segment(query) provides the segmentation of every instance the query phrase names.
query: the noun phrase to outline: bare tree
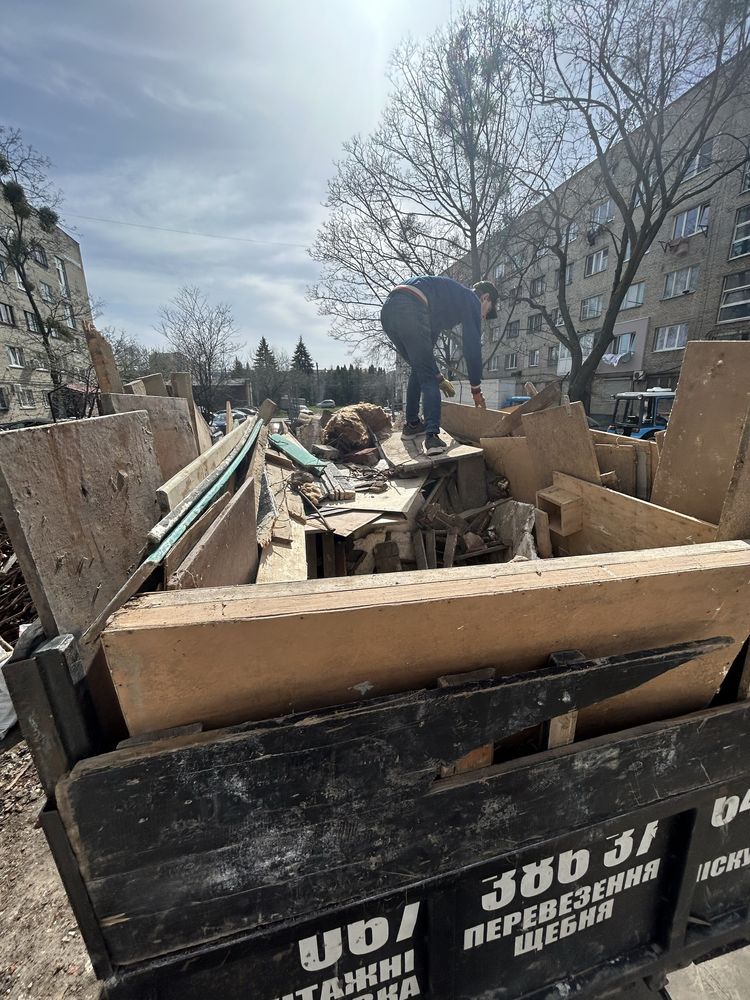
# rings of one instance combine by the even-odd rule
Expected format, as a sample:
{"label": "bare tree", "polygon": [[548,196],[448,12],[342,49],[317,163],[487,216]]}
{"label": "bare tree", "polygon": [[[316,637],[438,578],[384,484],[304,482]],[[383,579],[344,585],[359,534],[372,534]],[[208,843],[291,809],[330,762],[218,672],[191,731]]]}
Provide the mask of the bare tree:
{"label": "bare tree", "polygon": [[[746,136],[733,131],[733,114],[749,93],[748,4],[729,0],[587,0],[571,5],[563,0],[552,0],[531,24],[516,54],[534,81],[535,97],[543,111],[557,116],[561,137],[558,166],[544,176],[529,170],[521,182],[537,196],[535,207],[518,219],[507,235],[517,254],[510,261],[513,300],[526,303],[540,313],[547,328],[571,353],[570,396],[589,405],[593,375],[612,341],[618,315],[639,266],[669,216],[681,206],[695,203],[727,174],[740,169],[748,154]],[[606,253],[610,279],[608,303],[594,326],[571,313],[566,277],[577,238]],[[549,309],[538,292],[539,260],[550,253],[557,261],[556,307]],[[708,213],[698,209],[687,219],[692,232],[707,228]],[[583,160],[594,159],[590,169],[579,172]],[[587,357],[583,337],[592,343]]]}
{"label": "bare tree", "polygon": [[230,305],[223,303],[210,305],[205,294],[195,286],[183,286],[169,304],[161,308],[158,329],[174,349],[185,357],[197,388],[198,403],[205,413],[210,413],[215,403],[214,397],[216,385],[226,379],[239,343],[235,338],[236,331]]}
{"label": "bare tree", "polygon": [[[3,280],[15,279],[28,301],[30,316],[27,333],[42,343],[54,387],[60,386],[66,377],[84,378],[86,363],[72,333],[77,325],[92,318],[92,304],[87,295],[77,293],[68,281],[63,258],[68,239],[59,226],[58,210],[62,195],[53,187],[49,178],[50,160],[25,142],[19,129],[0,128],[0,268]],[[55,279],[47,283],[37,279],[34,272],[54,264],[58,273]]]}
{"label": "bare tree", "polygon": [[136,338],[123,330],[117,331],[111,327],[104,327],[101,332],[106,338],[112,350],[115,362],[123,382],[133,381],[151,372],[150,351]]}
{"label": "bare tree", "polygon": [[392,287],[413,274],[441,274],[459,261],[466,261],[464,280],[477,281],[490,275],[501,252],[498,236],[521,207],[516,198],[527,193],[512,181],[525,147],[532,112],[522,76],[510,56],[509,39],[516,35],[518,14],[503,0],[482,0],[424,41],[406,41],[392,56],[390,79],[394,88],[377,129],[366,138],[356,137],[347,142],[328,191],[329,217],[318,232],[311,254],[321,265],[321,281],[308,292],[321,314],[332,318],[331,335],[371,358],[386,344],[379,322],[379,308]]}

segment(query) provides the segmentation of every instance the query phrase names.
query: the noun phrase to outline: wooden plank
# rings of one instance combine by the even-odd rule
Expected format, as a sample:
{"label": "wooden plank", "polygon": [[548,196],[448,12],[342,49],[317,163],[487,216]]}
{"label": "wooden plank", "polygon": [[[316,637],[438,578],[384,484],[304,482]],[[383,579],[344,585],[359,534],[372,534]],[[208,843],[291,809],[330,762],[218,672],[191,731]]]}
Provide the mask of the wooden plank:
{"label": "wooden plank", "polygon": [[719,522],[717,538],[721,540],[739,538],[750,538],[750,415],[748,415],[738,448],[736,457]]}
{"label": "wooden plank", "polygon": [[554,717],[546,724],[544,734],[544,745],[550,749],[569,745],[574,742],[578,717],[578,710],[573,710],[567,713]]}
{"label": "wooden plank", "polygon": [[48,637],[67,632],[79,634],[108,602],[138,562],[149,529],[159,516],[154,494],[161,478],[146,414],[130,413],[0,433],[0,511],[26,582]]}
{"label": "wooden plank", "polygon": [[[371,697],[432,683],[438,676],[495,666],[502,675],[530,669],[545,661],[550,649],[582,648],[594,656],[725,634],[732,637],[732,647],[704,659],[699,666],[681,668],[666,687],[643,688],[606,707],[607,723],[625,725],[703,706],[711,697],[750,630],[750,544],[734,541],[698,547],[651,550],[556,560],[398,574],[398,587],[387,577],[334,579],[289,589],[228,588],[185,595],[165,592],[134,601],[115,615],[102,637],[109,666],[131,734],[193,722],[217,725],[350,701],[361,696],[363,684]],[[377,642],[360,643],[352,656],[352,636],[377,636]],[[306,569],[304,537],[299,546]],[[210,666],[222,662],[220,675]]]}
{"label": "wooden plank", "polygon": [[175,372],[170,377],[170,383],[173,397],[183,398],[187,401],[189,413],[196,441],[197,450],[199,454],[208,450],[212,445],[211,433],[203,417],[195,403],[193,394],[192,377],[189,372]]}
{"label": "wooden plank", "polygon": [[482,436],[491,436],[504,415],[503,411],[476,407],[472,404],[468,405],[452,402],[443,402],[441,408],[441,426],[446,433],[450,435],[458,441],[478,444]]}
{"label": "wooden plank", "polygon": [[102,406],[106,413],[120,414],[143,410],[148,414],[156,454],[162,473],[162,479],[170,479],[197,457],[197,448],[187,405],[185,400],[160,396],[138,396],[112,393],[102,395]]}
{"label": "wooden plank", "polygon": [[192,461],[179,469],[174,475],[161,485],[157,492],[157,498],[163,511],[171,511],[212,472],[246,439],[254,427],[254,423],[249,420],[235,428],[232,433],[221,438],[207,451],[194,457]]}
{"label": "wooden plank", "polygon": [[124,389],[121,377],[110,345],[104,336],[95,329],[92,324],[84,323],[84,329],[87,345],[94,367],[100,392],[107,393],[122,393]]}
{"label": "wooden plank", "polygon": [[195,421],[199,451],[201,453],[208,451],[214,444],[213,438],[210,429],[197,405],[193,403],[193,410]]}
{"label": "wooden plank", "polygon": [[271,531],[271,540],[292,544],[291,518],[287,498],[289,473],[275,463],[266,462],[266,474],[276,510],[276,514]]}
{"label": "wooden plank", "polygon": [[433,569],[437,568],[436,548],[436,535],[434,529],[429,528],[424,531],[424,542],[427,565],[429,569]]}
{"label": "wooden plank", "polygon": [[548,407],[559,405],[561,400],[561,382],[553,382],[540,391],[532,395],[531,398],[503,415],[494,428],[485,436],[492,437],[522,433],[522,419],[524,415],[542,410]]}
{"label": "wooden plank", "polygon": [[156,373],[143,376],[140,380],[144,388],[147,395],[152,396],[160,396],[165,397],[169,395],[163,375],[160,373]]}
{"label": "wooden plank", "polygon": [[480,507],[487,503],[488,498],[486,480],[486,468],[483,453],[462,458],[458,460],[456,471],[456,482],[461,509],[465,510]]}
{"label": "wooden plank", "polygon": [[526,503],[536,504],[537,478],[532,464],[527,441],[525,437],[506,438],[482,438],[481,443],[488,468],[508,480],[512,496],[516,499]]}
{"label": "wooden plank", "polygon": [[326,533],[321,538],[323,575],[327,578],[333,578],[337,576],[334,543],[333,535]]}
{"label": "wooden plank", "polygon": [[535,534],[537,551],[540,558],[551,558],[553,554],[552,549],[550,532],[549,517],[545,511],[535,508]]}
{"label": "wooden plank", "polygon": [[232,432],[233,426],[233,414],[232,410],[231,401],[227,400],[226,403],[226,424],[225,433],[228,434]]}
{"label": "wooden plank", "polygon": [[292,519],[290,523],[291,527],[292,540],[291,544],[273,542],[262,550],[256,581],[259,584],[265,584],[307,580],[307,555],[304,526],[298,520]]}
{"label": "wooden plank", "polygon": [[443,557],[443,568],[449,568],[453,566],[456,552],[456,548],[458,536],[458,529],[454,527],[449,530],[447,534],[446,539]]}
{"label": "wooden plank", "polygon": [[578,402],[565,406],[555,407],[522,416],[522,426],[527,439],[532,466],[535,472],[538,491],[552,485],[554,472],[562,472],[593,483],[599,483],[599,468],[590,434],[583,403]]}
{"label": "wooden plank", "polygon": [[198,519],[188,530],[174,547],[165,557],[163,564],[163,571],[164,579],[168,580],[177,570],[191,551],[228,504],[232,495],[229,491],[219,497]]}
{"label": "wooden plank", "polygon": [[636,496],[636,448],[625,445],[595,443],[595,452],[601,473],[612,471],[617,475],[617,484],[616,489],[620,492],[632,496]]}
{"label": "wooden plank", "polygon": [[418,570],[422,571],[429,568],[427,559],[425,542],[423,533],[419,528],[413,532],[413,540],[416,564]]}
{"label": "wooden plank", "polygon": [[717,526],[608,489],[578,480],[560,473],[554,473],[554,485],[582,499],[582,529],[564,539],[565,554],[576,555],[709,543],[716,540]]}
{"label": "wooden plank", "polygon": [[391,467],[409,476],[428,471],[462,457],[480,454],[481,450],[473,446],[460,444],[448,434],[442,435],[448,447],[446,452],[438,455],[428,456],[423,453],[424,435],[413,438],[402,438],[399,432],[379,438],[378,445],[380,452]]}
{"label": "wooden plank", "polygon": [[231,585],[252,582],[258,565],[258,553],[255,526],[255,484],[253,479],[248,479],[219,513],[214,522],[167,581],[166,585],[168,590]]}
{"label": "wooden plank", "polygon": [[676,396],[664,439],[662,454],[651,497],[653,502],[709,522],[718,523],[733,474],[750,406],[750,342],[692,341],[686,347]]}
{"label": "wooden plank", "polygon": [[145,384],[142,379],[137,379],[125,384],[124,387],[126,393],[143,396],[147,395]]}

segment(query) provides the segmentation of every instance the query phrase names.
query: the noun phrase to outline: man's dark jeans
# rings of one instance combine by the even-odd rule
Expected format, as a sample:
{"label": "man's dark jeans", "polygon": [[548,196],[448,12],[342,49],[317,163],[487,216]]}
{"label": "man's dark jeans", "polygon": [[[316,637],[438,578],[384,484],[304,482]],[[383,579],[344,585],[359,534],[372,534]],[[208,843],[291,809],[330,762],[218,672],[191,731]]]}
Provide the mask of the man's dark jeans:
{"label": "man's dark jeans", "polygon": [[381,322],[385,332],[397,351],[411,366],[406,395],[406,421],[413,423],[419,418],[419,403],[422,396],[424,420],[427,433],[439,433],[441,404],[439,384],[439,370],[434,358],[432,336],[428,309],[417,297],[406,291],[397,291],[388,296],[381,310]]}

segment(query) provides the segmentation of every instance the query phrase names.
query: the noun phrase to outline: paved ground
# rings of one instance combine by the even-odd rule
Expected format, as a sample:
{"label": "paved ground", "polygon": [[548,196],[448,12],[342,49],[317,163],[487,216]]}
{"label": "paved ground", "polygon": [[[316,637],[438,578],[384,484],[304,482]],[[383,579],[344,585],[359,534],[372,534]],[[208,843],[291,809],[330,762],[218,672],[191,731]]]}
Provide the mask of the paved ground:
{"label": "paved ground", "polygon": [[[99,993],[94,975],[43,834],[35,823],[44,799],[26,745],[21,742],[7,749],[0,745],[0,998],[11,1000],[97,1000]],[[750,948],[699,966],[693,966],[670,976],[669,990],[672,1000],[750,1000]]]}

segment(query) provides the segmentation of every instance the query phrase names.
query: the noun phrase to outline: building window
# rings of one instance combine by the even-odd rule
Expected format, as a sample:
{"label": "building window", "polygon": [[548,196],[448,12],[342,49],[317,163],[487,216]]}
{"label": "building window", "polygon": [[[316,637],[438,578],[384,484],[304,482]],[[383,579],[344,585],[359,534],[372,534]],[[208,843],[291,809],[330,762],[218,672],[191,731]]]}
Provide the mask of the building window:
{"label": "building window", "polygon": [[750,254],[750,204],[739,209],[737,213],[733,237],[730,249],[729,259],[734,259],[738,257]]}
{"label": "building window", "polygon": [[706,232],[708,228],[710,219],[710,205],[706,204],[701,206],[696,206],[675,216],[673,231],[673,239],[687,238],[699,232]]}
{"label": "building window", "polygon": [[700,270],[700,265],[692,265],[666,274],[665,278],[663,299],[674,297],[690,292],[694,292],[697,287]]}
{"label": "building window", "polygon": [[540,349],[531,349],[529,353],[528,367],[538,367],[540,363]]}
{"label": "building window", "polygon": [[579,227],[577,223],[572,222],[568,225],[567,232],[566,246],[573,242],[577,239],[579,232]]}
{"label": "building window", "polygon": [[36,356],[36,368],[39,370],[50,371],[50,363],[48,358],[46,354],[40,354]]}
{"label": "building window", "polygon": [[527,325],[527,331],[530,333],[542,331],[542,320],[543,318],[541,313],[534,314],[529,314]]}
{"label": "building window", "polygon": [[[566,276],[565,284],[568,285],[572,284],[574,273],[574,263],[568,263],[565,270]],[[553,285],[554,289],[559,289],[560,273],[560,268],[557,268],[554,273]]]}
{"label": "building window", "polygon": [[643,304],[645,292],[645,282],[639,282],[633,284],[628,288],[621,307],[623,310],[637,307]]}
{"label": "building window", "polygon": [[714,139],[712,138],[705,141],[696,155],[689,162],[683,176],[683,180],[689,179],[704,171],[710,167],[713,160],[713,151]]}
{"label": "building window", "polygon": [[508,339],[513,339],[518,337],[520,333],[520,320],[516,319],[508,323],[507,328],[507,335]]}
{"label": "building window", "polygon": [[609,198],[593,207],[591,215],[591,221],[593,225],[603,225],[614,220],[614,209],[612,201]]}
{"label": "building window", "polygon": [[605,270],[608,264],[608,248],[605,247],[587,256],[585,260],[585,276],[590,276]]}
{"label": "building window", "polygon": [[36,245],[31,251],[31,258],[39,265],[43,267],[48,267],[48,262],[46,252],[42,246]]}
{"label": "building window", "polygon": [[6,303],[0,302],[0,323],[11,326],[15,325],[14,315],[12,307]]}
{"label": "building window", "polygon": [[7,262],[4,258],[0,258],[0,279],[3,283],[7,283]]}
{"label": "building window", "polygon": [[[76,329],[76,324],[75,315],[71,304],[66,301],[63,305],[63,316],[65,324],[71,329]],[[456,343],[454,350],[458,351],[458,346]]]}
{"label": "building window", "polygon": [[519,285],[514,287],[509,290],[509,297],[510,301],[514,301],[520,296],[521,292],[521,286]]}
{"label": "building window", "polygon": [[750,270],[746,270],[724,278],[718,321],[720,323],[746,319],[750,319]]}
{"label": "building window", "polygon": [[552,322],[554,326],[557,327],[564,325],[564,320],[561,309],[557,307],[551,311]]}
{"label": "building window", "polygon": [[501,262],[495,265],[494,272],[494,276],[497,281],[505,277],[506,269],[506,262]]}
{"label": "building window", "polygon": [[488,366],[488,370],[492,372],[499,370],[499,358],[497,354],[495,354],[489,359]]}
{"label": "building window", "polygon": [[26,327],[29,332],[39,334],[42,332],[37,319],[33,312],[25,311],[24,313],[25,317]]}
{"label": "building window", "polygon": [[490,327],[490,342],[496,342],[500,340],[500,325],[496,324]]}
{"label": "building window", "polygon": [[688,328],[687,324],[677,324],[657,328],[655,335],[654,351],[664,351],[675,350],[684,348],[687,342]]}
{"label": "building window", "polygon": [[506,371],[518,368],[518,357],[517,353],[513,352],[505,355],[504,360],[504,367]]}
{"label": "building window", "polygon": [[548,348],[548,357],[547,362],[549,366],[556,366],[558,362],[559,358],[559,345],[553,345]]}
{"label": "building window", "polygon": [[21,291],[25,291],[22,278],[20,273],[17,269],[15,272],[15,277],[16,287]]}
{"label": "building window", "polygon": [[54,292],[52,288],[48,283],[42,281],[39,283],[40,287],[40,293],[41,297],[45,303],[50,304],[54,302]]}
{"label": "building window", "polygon": [[541,275],[533,279],[530,284],[530,293],[532,297],[535,297],[543,295],[545,291],[545,276]]}
{"label": "building window", "polygon": [[602,311],[603,295],[595,295],[583,299],[581,303],[581,309],[580,316],[581,320],[588,320],[596,318],[601,315]]}
{"label": "building window", "polygon": [[741,193],[744,193],[750,191],[750,159],[748,159],[745,164],[742,181],[741,189]]}
{"label": "building window", "polygon": [[25,365],[25,356],[22,348],[11,345],[7,345],[6,348],[10,366],[23,368]]}
{"label": "building window", "polygon": [[8,411],[10,407],[10,402],[9,393],[7,387],[3,386],[0,389],[0,411]]}
{"label": "building window", "polygon": [[542,245],[535,250],[534,259],[541,259],[549,253],[549,249],[546,245]]}
{"label": "building window", "polygon": [[18,385],[16,387],[16,396],[21,408],[31,408],[35,406],[34,392],[30,388]]}
{"label": "building window", "polygon": [[70,295],[69,285],[64,260],[59,257],[55,257],[55,264],[60,290],[64,296]]}
{"label": "building window", "polygon": [[614,336],[610,353],[617,355],[625,354],[633,351],[636,333],[634,332],[629,332]]}

